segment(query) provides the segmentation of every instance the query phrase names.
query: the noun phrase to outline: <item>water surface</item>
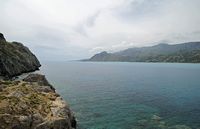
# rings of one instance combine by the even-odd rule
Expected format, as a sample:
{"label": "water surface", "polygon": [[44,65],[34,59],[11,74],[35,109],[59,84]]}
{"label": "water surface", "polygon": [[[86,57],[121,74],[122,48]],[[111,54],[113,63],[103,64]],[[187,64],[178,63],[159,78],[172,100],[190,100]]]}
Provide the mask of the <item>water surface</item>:
{"label": "water surface", "polygon": [[46,75],[48,79],[54,86],[61,95],[70,105],[78,120],[78,128],[81,129],[153,129],[178,128],[183,128],[186,126],[196,129],[200,126],[200,65],[198,64],[159,63],[133,63],[101,62],[44,62],[41,69],[42,73]]}

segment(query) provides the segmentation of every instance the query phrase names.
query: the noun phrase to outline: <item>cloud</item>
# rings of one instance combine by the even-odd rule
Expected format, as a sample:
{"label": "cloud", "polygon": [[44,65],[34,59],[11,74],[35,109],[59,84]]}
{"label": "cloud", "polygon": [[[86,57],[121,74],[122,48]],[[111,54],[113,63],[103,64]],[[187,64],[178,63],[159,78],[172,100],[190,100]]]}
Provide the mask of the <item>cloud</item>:
{"label": "cloud", "polygon": [[95,22],[98,16],[100,15],[101,11],[97,11],[96,13],[91,16],[87,18],[86,23],[88,27],[91,27],[95,25]]}
{"label": "cloud", "polygon": [[177,43],[191,41],[200,41],[200,14],[199,16],[200,9],[198,5],[200,5],[200,0],[117,0],[67,0],[9,0],[0,2],[0,12],[3,17],[0,21],[0,28],[2,32],[9,41],[19,41],[23,43],[36,53],[37,56],[42,60],[57,60],[55,59],[64,60],[86,58],[98,52],[106,50],[110,52],[137,46],[147,46],[162,42]]}
{"label": "cloud", "polygon": [[94,53],[104,51],[105,49],[106,48],[102,47],[98,46],[100,47],[95,47],[90,50],[91,53],[93,53],[96,52]]}
{"label": "cloud", "polygon": [[[123,3],[123,4],[118,7],[116,7],[114,13],[121,18],[124,22],[128,22],[139,21],[146,18],[147,17],[153,17],[157,15],[157,16],[162,14],[162,10],[163,6],[168,2],[165,0],[128,0]],[[169,0],[168,1],[169,3]]]}

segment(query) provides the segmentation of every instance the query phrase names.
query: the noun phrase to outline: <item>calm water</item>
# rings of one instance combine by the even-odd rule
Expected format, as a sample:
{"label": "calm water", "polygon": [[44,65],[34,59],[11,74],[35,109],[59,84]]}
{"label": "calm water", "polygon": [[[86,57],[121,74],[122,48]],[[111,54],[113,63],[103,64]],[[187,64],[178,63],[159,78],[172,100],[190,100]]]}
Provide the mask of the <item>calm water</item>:
{"label": "calm water", "polygon": [[158,63],[114,63],[108,62],[104,63],[92,62],[45,62],[41,69],[42,73],[46,75],[48,79],[55,87],[65,100],[67,100],[75,114],[78,120],[78,128],[81,129],[163,129],[171,127],[183,129],[186,125],[193,129],[200,128],[200,64],[180,64]]}

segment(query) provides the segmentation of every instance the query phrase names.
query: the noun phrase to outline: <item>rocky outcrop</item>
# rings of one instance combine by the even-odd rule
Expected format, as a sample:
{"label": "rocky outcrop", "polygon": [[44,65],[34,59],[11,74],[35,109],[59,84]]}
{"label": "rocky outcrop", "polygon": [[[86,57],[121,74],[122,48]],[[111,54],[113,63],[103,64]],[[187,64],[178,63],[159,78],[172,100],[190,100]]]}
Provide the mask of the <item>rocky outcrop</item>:
{"label": "rocky outcrop", "polygon": [[22,80],[11,80],[11,77],[15,77],[17,75],[28,72],[37,70],[41,66],[40,63],[36,57],[28,48],[17,42],[10,43],[5,40],[4,36],[0,32],[0,129],[76,129],[76,120],[67,103],[62,99],[60,95],[56,93],[55,89],[47,80],[44,75],[36,74],[30,74]]}
{"label": "rocky outcrop", "polygon": [[13,42],[11,43],[6,41],[3,35],[3,34],[0,33],[0,71],[0,76],[2,76],[10,78],[14,76],[19,75],[23,73],[34,71],[39,69],[40,65],[41,67],[40,63],[36,57],[27,47],[22,44],[17,42]]}
{"label": "rocky outcrop", "polygon": [[[76,128],[76,122],[75,118],[68,105],[51,87],[45,84],[50,84],[45,81],[40,80],[39,82],[33,81],[36,77],[41,78],[42,75],[35,74],[23,79],[27,81],[0,81],[0,129],[71,129]],[[30,78],[33,77],[33,79]]]}
{"label": "rocky outcrop", "polygon": [[36,83],[41,86],[46,86],[50,87],[54,92],[55,90],[55,89],[47,80],[44,75],[36,74],[31,74],[29,75],[25,78],[22,80],[26,82]]}

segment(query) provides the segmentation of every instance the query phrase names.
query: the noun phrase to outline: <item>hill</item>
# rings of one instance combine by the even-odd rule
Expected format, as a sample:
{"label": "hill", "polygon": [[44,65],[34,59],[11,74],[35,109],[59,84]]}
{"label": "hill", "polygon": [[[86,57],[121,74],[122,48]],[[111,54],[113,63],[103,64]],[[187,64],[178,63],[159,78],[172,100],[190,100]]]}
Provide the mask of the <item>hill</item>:
{"label": "hill", "polygon": [[189,42],[185,43],[172,45],[166,44],[159,44],[154,46],[146,47],[135,48],[131,48],[121,51],[113,53],[109,53],[105,51],[100,53],[96,54],[89,59],[83,60],[86,61],[111,61],[130,62],[170,62],[189,63],[200,63],[200,42]]}

